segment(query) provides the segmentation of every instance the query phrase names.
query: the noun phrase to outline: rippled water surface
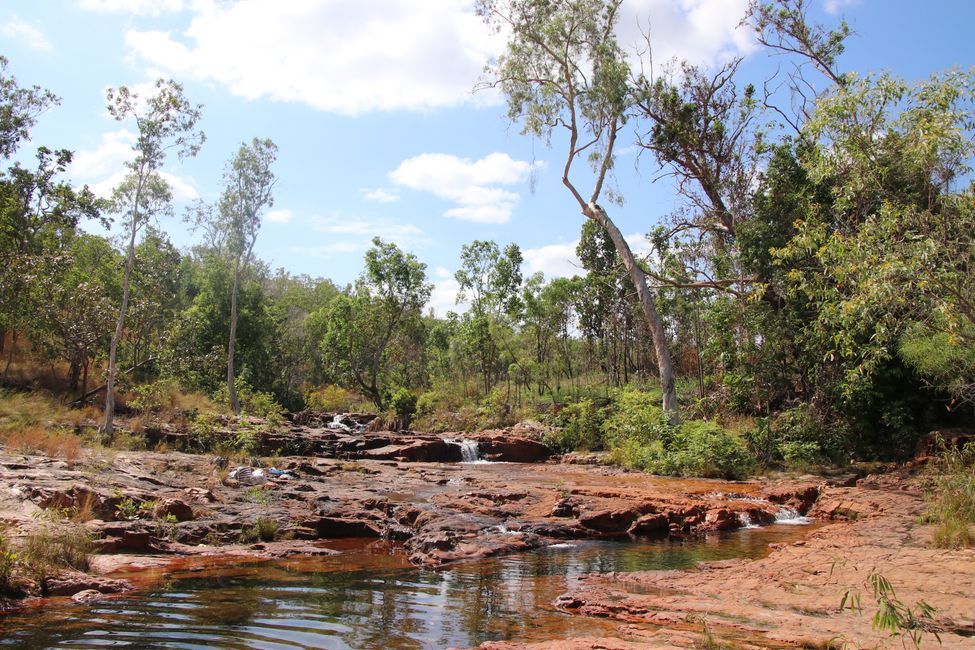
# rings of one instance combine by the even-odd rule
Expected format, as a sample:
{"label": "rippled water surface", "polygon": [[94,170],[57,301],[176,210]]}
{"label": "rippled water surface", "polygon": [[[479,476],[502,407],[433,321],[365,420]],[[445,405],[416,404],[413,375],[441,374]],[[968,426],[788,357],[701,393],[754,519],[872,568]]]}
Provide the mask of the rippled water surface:
{"label": "rippled water surface", "polygon": [[562,614],[552,609],[551,601],[574,585],[580,575],[596,572],[686,568],[699,561],[764,555],[770,542],[794,540],[807,532],[806,527],[772,525],[688,542],[663,541],[640,543],[574,542],[519,556],[486,560],[435,573],[411,567],[398,549],[383,544],[345,543],[339,556],[259,564],[198,567],[173,573],[163,584],[127,597],[102,601],[90,606],[51,607],[44,611],[27,611],[0,619],[0,648],[91,648],[100,647],[161,648],[247,648],[272,649],[319,648],[424,648],[471,647],[488,640],[511,639],[528,640],[605,634],[617,628],[612,622]]}

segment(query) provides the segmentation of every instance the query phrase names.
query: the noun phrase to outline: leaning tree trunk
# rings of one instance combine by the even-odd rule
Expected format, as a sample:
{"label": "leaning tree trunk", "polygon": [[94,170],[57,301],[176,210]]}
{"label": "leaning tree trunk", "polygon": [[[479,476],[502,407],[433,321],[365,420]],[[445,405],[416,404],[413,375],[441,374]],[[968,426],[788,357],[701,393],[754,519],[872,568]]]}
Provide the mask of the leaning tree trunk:
{"label": "leaning tree trunk", "polygon": [[636,290],[642,313],[650,329],[657,361],[663,394],[663,411],[671,422],[676,422],[678,414],[678,405],[672,360],[667,343],[666,334],[663,323],[656,310],[655,299],[648,286],[645,273],[636,260],[628,244],[619,229],[600,206],[590,201],[583,214],[599,223],[610,237],[621,259]]}
{"label": "leaning tree trunk", "polygon": [[[123,334],[125,318],[130,296],[130,280],[135,258],[135,242],[138,229],[138,215],[133,213],[123,284],[123,295],[115,330],[111,338],[106,386],[105,413],[104,417],[103,432],[104,436],[111,436],[114,430],[114,423],[115,397],[114,393],[116,373],[116,361],[118,346]],[[136,200],[136,206],[139,201],[139,194],[137,191]]]}
{"label": "leaning tree trunk", "polygon": [[237,303],[239,286],[240,270],[239,262],[235,263],[234,280],[231,298],[230,331],[228,346],[227,371],[227,381],[228,395],[231,409],[235,415],[239,415],[240,411],[240,407],[235,384],[235,378],[234,363],[236,335],[238,315],[237,310]]}

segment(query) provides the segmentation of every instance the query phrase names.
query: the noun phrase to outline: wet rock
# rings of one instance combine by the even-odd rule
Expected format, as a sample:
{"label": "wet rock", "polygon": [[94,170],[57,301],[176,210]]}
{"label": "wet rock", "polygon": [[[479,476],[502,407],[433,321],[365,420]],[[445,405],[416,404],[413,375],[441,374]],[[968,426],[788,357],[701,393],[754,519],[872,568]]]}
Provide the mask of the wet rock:
{"label": "wet rock", "polygon": [[95,591],[102,594],[127,592],[132,589],[132,585],[128,581],[109,578],[102,576],[93,576],[77,571],[66,571],[44,578],[41,583],[42,591],[46,596],[71,596],[86,591]]}
{"label": "wet rock", "polygon": [[638,511],[631,509],[617,509],[613,510],[598,511],[593,513],[580,516],[579,521],[581,525],[589,529],[603,533],[609,533],[613,534],[626,533],[639,515]]}
{"label": "wet rock", "polygon": [[802,484],[798,485],[785,483],[766,487],[763,491],[763,497],[772,503],[794,508],[802,515],[807,514],[820,495],[821,489],[821,484]]}
{"label": "wet rock", "polygon": [[642,536],[665,535],[669,529],[669,519],[665,514],[657,513],[643,516],[634,521],[628,532],[633,535]]}
{"label": "wet rock", "polygon": [[525,437],[519,437],[512,435],[509,431],[501,430],[499,431],[489,431],[470,436],[478,441],[479,451],[482,458],[488,460],[498,462],[533,463],[547,460],[552,454],[551,448],[541,442]]}
{"label": "wet rock", "polygon": [[351,538],[357,537],[362,538],[378,538],[382,536],[382,527],[373,521],[366,521],[358,519],[324,516],[304,521],[302,527],[314,529],[317,533],[319,538],[328,539]]}

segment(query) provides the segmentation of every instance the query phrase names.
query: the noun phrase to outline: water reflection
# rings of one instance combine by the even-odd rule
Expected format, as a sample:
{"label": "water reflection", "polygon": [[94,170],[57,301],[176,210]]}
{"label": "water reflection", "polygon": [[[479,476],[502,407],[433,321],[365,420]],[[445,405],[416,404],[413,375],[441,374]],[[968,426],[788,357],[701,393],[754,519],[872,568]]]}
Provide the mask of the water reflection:
{"label": "water reflection", "polygon": [[228,566],[177,572],[164,586],[126,598],[104,601],[93,606],[22,613],[0,620],[0,648],[99,648],[104,646],[143,648],[255,648],[268,650],[306,648],[389,648],[393,649],[471,647],[488,640],[510,639],[535,640],[568,636],[606,635],[616,629],[617,623],[565,615],[551,609],[554,598],[573,587],[581,575],[598,572],[688,568],[697,562],[764,555],[770,542],[794,540],[809,531],[793,526],[772,526],[687,542],[607,543],[583,542],[559,546],[524,555],[485,560],[438,573],[411,568],[402,552],[385,546],[344,544],[343,555],[246,566]]}

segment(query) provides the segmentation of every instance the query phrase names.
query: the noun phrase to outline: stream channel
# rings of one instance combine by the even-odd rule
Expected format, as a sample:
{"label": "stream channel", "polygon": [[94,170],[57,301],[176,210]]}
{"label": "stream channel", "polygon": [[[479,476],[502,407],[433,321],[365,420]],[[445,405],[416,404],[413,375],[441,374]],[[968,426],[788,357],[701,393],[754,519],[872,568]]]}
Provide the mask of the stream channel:
{"label": "stream channel", "polygon": [[178,569],[153,587],[89,605],[55,605],[45,609],[27,609],[0,619],[0,648],[255,648],[268,650],[306,648],[394,649],[472,647],[489,640],[533,641],[574,636],[598,636],[612,633],[620,623],[560,613],[551,606],[554,599],[574,586],[582,575],[593,573],[690,568],[701,561],[764,556],[770,543],[793,541],[806,535],[811,527],[776,524],[683,541],[571,542],[521,555],[487,559],[433,572],[412,567],[399,547],[384,542],[345,540],[326,545],[342,551],[340,555],[249,564],[215,563]]}

